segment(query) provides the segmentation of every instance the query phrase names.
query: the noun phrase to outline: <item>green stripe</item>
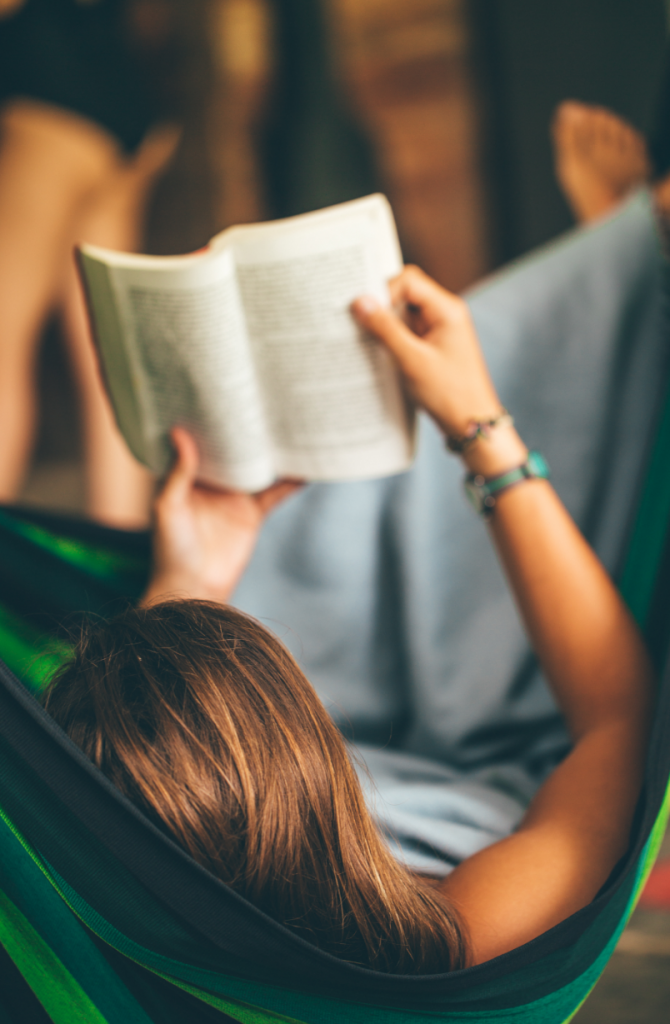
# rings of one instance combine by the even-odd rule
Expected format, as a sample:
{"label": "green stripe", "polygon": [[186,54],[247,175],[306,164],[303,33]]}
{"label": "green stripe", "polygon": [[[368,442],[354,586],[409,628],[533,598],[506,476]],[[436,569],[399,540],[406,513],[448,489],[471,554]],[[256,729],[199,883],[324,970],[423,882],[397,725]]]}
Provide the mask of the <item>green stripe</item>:
{"label": "green stripe", "polygon": [[645,848],[640,860],[636,882],[628,907],[622,921],[621,926],[603,954],[604,960],[601,971],[577,1008],[563,1024],[569,1024],[589,996],[606,965],[610,957],[638,902],[656,860],[665,835],[670,817],[670,783],[668,784],[664,800]]}
{"label": "green stripe", "polygon": [[621,593],[638,624],[643,626],[647,618],[653,596],[656,578],[663,554],[670,517],[670,408],[670,390],[665,403],[646,475],[642,494],[620,584]]}
{"label": "green stripe", "polygon": [[[601,954],[586,972],[569,985],[540,1000],[507,1010],[422,1013],[321,999],[248,982],[176,962],[146,950],[115,930],[49,869],[13,826],[8,822],[24,849],[45,874],[73,911],[96,934],[130,959],[194,996],[245,1024],[270,1024],[277,1021],[324,1022],[339,1016],[354,1024],[383,1024],[387,1022],[420,1022],[436,1016],[450,1024],[471,1024],[475,1021],[497,1020],[525,1024],[559,1024],[571,1020],[576,1011],[574,1007],[582,1004],[602,973],[642,889],[661,841],[670,806],[670,787],[662,808],[640,860],[634,889],[619,926]],[[211,989],[223,987],[242,996],[254,991],[275,1005],[274,1011],[256,1005],[246,1000],[227,993],[225,997],[214,995]],[[290,1007],[299,1017],[282,1014],[281,1009]],[[200,980],[199,986],[183,980],[185,976]]]}
{"label": "green stripe", "polygon": [[[83,1018],[97,1024],[99,1020],[109,1024],[151,1024],[151,1020],[104,957],[89,934],[68,908],[30,850],[29,846],[4,813],[0,812],[0,880],[4,897],[12,903],[29,925],[39,934],[40,940],[51,952],[53,960],[33,951],[31,957],[51,981],[56,991],[69,992],[68,976],[97,1009],[97,1015]],[[5,917],[5,928],[8,938],[1,940],[12,957],[16,959],[10,940],[25,946],[25,931],[14,917]],[[17,963],[32,988],[34,979]],[[40,989],[35,988],[36,993],[41,1000]]]}
{"label": "green stripe", "polygon": [[670,782],[669,782],[662,805],[657,816],[643,855],[641,859],[641,867],[633,897],[633,905],[631,912],[641,895],[659,853],[670,819]]}
{"label": "green stripe", "polygon": [[54,555],[60,560],[83,570],[89,575],[103,580],[124,579],[128,574],[146,573],[146,558],[140,555],[130,554],[116,548],[109,548],[84,541],[58,535],[43,527],[21,520],[6,512],[0,510],[0,526],[3,530],[22,537],[37,547]]}
{"label": "green stripe", "polygon": [[[246,1024],[272,1024],[279,1021],[288,1024],[304,1024],[294,1018],[264,1010],[243,1001],[224,999],[175,977],[173,971],[186,966],[143,948],[120,933],[83,900],[55,871],[51,870],[14,824],[1,806],[0,817],[32,862],[50,883],[72,913],[95,934],[127,958],[181,989]],[[212,972],[195,969],[194,973],[209,982],[223,977]],[[26,978],[31,987],[33,982]]]}
{"label": "green stripe", "polygon": [[152,972],[202,1001],[215,1008],[226,1013],[243,1024],[286,1024],[306,1024],[306,1022],[300,1021],[295,1018],[273,1013],[256,1006],[237,1000],[223,999],[158,971]]}
{"label": "green stripe", "polygon": [[79,984],[12,901],[0,889],[0,941],[35,995],[55,1024],[109,1024]]}
{"label": "green stripe", "polygon": [[34,691],[40,691],[51,678],[55,672],[72,653],[72,647],[64,641],[28,625],[24,620],[4,606],[0,604],[0,652],[2,659],[12,672],[19,677],[26,687]]}

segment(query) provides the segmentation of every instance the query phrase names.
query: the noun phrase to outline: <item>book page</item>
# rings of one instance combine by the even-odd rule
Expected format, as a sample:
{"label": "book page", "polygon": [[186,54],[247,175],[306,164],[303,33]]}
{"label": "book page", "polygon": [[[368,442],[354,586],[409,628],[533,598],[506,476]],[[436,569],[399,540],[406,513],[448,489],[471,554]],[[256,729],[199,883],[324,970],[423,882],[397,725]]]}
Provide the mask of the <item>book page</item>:
{"label": "book page", "polygon": [[[213,484],[244,490],[260,489],[275,479],[263,407],[249,349],[231,253],[223,251],[204,259],[178,258],[152,267],[149,259],[141,266],[116,265],[109,267],[109,286],[115,298],[127,367],[121,385],[110,389],[121,427],[136,455],[156,473],[164,473],[171,461],[170,427],[181,424],[195,436],[201,456],[200,479]],[[129,379],[139,411],[129,434],[125,431],[121,414]],[[97,324],[102,359],[118,359],[118,337],[105,344],[104,328]],[[109,367],[108,380],[118,380],[118,365]]]}
{"label": "book page", "polygon": [[368,292],[388,303],[387,280],[403,266],[390,210],[383,197],[375,196],[301,218],[227,232],[235,254],[238,278],[252,349],[263,391],[267,421],[274,448],[278,475],[303,476],[309,479],[354,479],[398,472],[408,467],[413,453],[412,421],[396,370],[387,351],[360,331],[348,310],[355,296]]}

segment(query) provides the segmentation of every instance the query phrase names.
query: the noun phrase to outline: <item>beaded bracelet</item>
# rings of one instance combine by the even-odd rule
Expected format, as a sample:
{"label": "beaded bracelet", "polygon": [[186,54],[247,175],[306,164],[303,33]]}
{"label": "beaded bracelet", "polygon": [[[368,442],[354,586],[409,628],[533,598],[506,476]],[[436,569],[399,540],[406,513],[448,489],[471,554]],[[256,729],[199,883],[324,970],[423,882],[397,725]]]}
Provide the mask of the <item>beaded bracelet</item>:
{"label": "beaded bracelet", "polygon": [[488,438],[494,429],[504,426],[511,426],[515,423],[512,416],[504,407],[497,416],[487,421],[472,421],[466,433],[459,437],[446,435],[446,445],[449,451],[460,454],[465,451],[480,438]]}

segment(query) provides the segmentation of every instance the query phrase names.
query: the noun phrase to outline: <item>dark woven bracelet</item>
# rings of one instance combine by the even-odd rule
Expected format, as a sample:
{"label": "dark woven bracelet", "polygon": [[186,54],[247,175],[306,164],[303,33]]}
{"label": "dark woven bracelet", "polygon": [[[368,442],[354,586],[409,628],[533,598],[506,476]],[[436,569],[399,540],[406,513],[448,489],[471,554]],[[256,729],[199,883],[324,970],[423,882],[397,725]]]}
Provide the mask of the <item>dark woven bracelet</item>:
{"label": "dark woven bracelet", "polygon": [[497,416],[487,421],[472,421],[466,433],[459,437],[446,435],[446,445],[449,451],[460,455],[465,451],[481,437],[488,438],[493,430],[502,426],[512,426],[514,422],[513,417],[504,407]]}

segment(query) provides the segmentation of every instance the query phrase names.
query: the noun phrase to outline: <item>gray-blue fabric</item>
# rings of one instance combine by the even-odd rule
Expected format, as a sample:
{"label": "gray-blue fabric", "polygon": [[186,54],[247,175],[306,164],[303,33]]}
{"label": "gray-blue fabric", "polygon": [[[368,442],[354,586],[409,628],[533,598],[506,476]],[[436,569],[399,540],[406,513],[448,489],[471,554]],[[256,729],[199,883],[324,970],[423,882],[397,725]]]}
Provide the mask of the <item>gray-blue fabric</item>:
{"label": "gray-blue fabric", "polygon": [[[410,472],[390,478],[355,483],[313,484],[274,513],[265,528],[251,564],[236,592],[235,603],[274,630],[296,657],[346,737],[358,748],[354,756],[372,811],[400,854],[414,868],[442,875],[461,859],[515,829],[534,790],[569,746],[563,722],[529,648],[484,525],[467,504],[461,488],[462,466],[446,451],[441,433],[425,418],[420,424],[417,458]],[[496,386],[527,444],[546,455],[557,491],[610,570],[615,573],[621,561],[650,438],[667,377],[668,348],[664,314],[665,265],[649,193],[641,191],[610,219],[571,233],[498,274],[468,294],[468,300]]]}

